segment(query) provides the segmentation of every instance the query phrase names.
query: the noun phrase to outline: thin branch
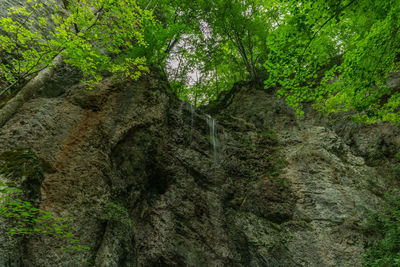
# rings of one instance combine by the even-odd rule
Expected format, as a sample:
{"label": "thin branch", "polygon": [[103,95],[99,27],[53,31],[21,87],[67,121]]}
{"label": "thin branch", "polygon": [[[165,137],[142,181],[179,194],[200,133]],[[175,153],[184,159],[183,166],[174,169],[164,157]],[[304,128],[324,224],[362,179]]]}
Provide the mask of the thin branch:
{"label": "thin branch", "polygon": [[164,53],[169,54],[178,42],[179,40],[180,32],[177,37],[173,39],[173,41],[171,40],[164,52]]}
{"label": "thin branch", "polygon": [[352,1],[347,4],[347,5],[340,9],[335,12],[335,14],[328,18],[319,28],[313,35],[309,41],[304,49],[301,57],[301,61],[300,62],[302,61],[306,51],[310,46],[312,42],[316,37],[317,35],[322,29],[325,26],[334,18],[336,17],[343,11],[355,2],[358,0],[352,0]]}
{"label": "thin branch", "polygon": [[0,96],[1,96],[11,88],[17,84],[20,80],[21,79],[18,79],[15,81],[3,90],[0,92]]}
{"label": "thin branch", "polygon": [[150,5],[152,2],[152,0],[150,0],[146,6],[144,10],[147,10]]}
{"label": "thin branch", "polygon": [[83,28],[83,32],[89,31],[89,30],[97,24],[97,22],[100,18],[102,14],[103,8],[104,10],[104,4],[99,10],[94,13],[94,14],[96,17],[93,23],[88,28],[84,29]]}
{"label": "thin branch", "polygon": [[[39,58],[36,64],[31,67],[31,69],[26,72],[25,73],[25,74],[18,77],[16,81],[11,84],[1,91],[0,95],[2,95],[7,91],[17,84],[21,81],[30,76],[34,75],[47,68],[52,64],[47,64],[43,67],[35,71],[31,72],[40,62],[40,59],[47,53],[43,53]],[[51,61],[52,62],[64,49],[61,49],[61,51],[55,55],[53,57]]]}

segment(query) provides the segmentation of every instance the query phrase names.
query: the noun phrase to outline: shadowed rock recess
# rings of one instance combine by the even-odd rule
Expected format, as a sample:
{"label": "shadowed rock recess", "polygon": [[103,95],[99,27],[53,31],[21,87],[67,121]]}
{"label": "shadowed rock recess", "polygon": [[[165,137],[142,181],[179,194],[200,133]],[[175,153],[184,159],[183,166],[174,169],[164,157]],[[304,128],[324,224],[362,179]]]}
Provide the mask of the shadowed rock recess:
{"label": "shadowed rock recess", "polygon": [[[394,151],[400,151],[399,129],[386,125],[363,126],[339,119],[333,124],[323,117],[311,112],[301,119],[296,119],[294,112],[272,94],[250,83],[239,83],[217,103],[201,111],[176,99],[169,91],[168,83],[155,74],[135,82],[116,82],[108,79],[90,91],[75,83],[58,95],[42,93],[26,103],[13,118],[0,129],[0,154],[11,151],[28,150],[48,166],[41,169],[40,179],[27,183],[23,176],[17,181],[2,173],[0,183],[22,188],[31,202],[56,217],[72,217],[73,233],[80,243],[90,247],[89,251],[64,251],[67,241],[44,235],[10,235],[6,220],[0,221],[0,266],[252,266],[361,266],[364,245],[372,239],[361,229],[369,212],[377,209],[382,204],[382,196],[390,182],[373,162],[373,154],[391,152],[383,149],[384,145]],[[107,215],[106,203],[115,203],[129,214],[127,219]],[[2,165],[12,160],[2,157]],[[58,87],[55,81],[50,88]],[[216,119],[212,124],[209,115]],[[125,221],[132,221],[132,226]]]}

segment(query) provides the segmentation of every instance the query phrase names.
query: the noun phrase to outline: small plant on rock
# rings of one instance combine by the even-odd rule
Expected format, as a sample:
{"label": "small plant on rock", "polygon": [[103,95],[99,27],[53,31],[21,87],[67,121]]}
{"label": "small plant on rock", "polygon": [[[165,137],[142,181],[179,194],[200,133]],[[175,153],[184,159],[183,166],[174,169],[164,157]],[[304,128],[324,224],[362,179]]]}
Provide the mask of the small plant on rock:
{"label": "small plant on rock", "polygon": [[112,202],[107,202],[104,207],[104,211],[101,217],[102,219],[106,220],[110,220],[119,222],[129,227],[129,228],[133,228],[133,221],[129,218],[129,214],[126,208],[116,203]]}
{"label": "small plant on rock", "polygon": [[34,207],[34,206],[31,202],[23,200],[19,198],[22,194],[22,190],[14,188],[8,187],[4,184],[0,184],[0,217],[2,217],[9,220],[10,225],[9,232],[12,235],[22,235],[26,236],[37,235],[45,235],[68,241],[68,245],[62,249],[68,252],[75,251],[84,251],[89,250],[89,247],[81,244],[80,240],[76,239],[71,232],[72,228],[67,224],[72,218],[55,217],[50,212],[44,211]]}
{"label": "small plant on rock", "polygon": [[400,266],[400,191],[396,189],[392,194],[388,195],[388,201],[382,210],[373,215],[371,219],[368,223],[368,230],[379,233],[383,237],[367,249],[367,252],[364,256],[364,266],[368,266],[372,267],[379,266]]}

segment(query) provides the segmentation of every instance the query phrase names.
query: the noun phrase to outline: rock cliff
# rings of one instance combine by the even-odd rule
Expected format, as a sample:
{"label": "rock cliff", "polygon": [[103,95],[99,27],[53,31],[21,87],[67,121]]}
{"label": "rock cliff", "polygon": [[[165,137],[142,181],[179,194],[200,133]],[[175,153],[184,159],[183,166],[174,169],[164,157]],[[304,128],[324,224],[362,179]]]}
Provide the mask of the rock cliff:
{"label": "rock cliff", "polygon": [[[333,123],[310,110],[304,118],[296,119],[294,112],[272,94],[251,83],[239,83],[217,103],[199,111],[170,94],[167,81],[154,73],[136,82],[106,80],[89,92],[77,82],[55,80],[38,95],[26,103],[0,131],[0,159],[3,166],[10,165],[18,153],[28,153],[41,162],[36,176],[23,175],[18,178],[1,171],[0,182],[23,189],[25,198],[42,210],[50,212],[55,217],[72,217],[70,223],[74,236],[91,249],[87,251],[64,251],[66,240],[49,235],[10,235],[7,219],[0,219],[0,266],[360,266],[365,245],[374,237],[362,231],[368,213],[380,207],[385,190],[393,182],[382,169],[391,167],[391,156],[400,150],[399,129],[388,125],[364,126],[340,119]],[[19,166],[25,171],[29,162],[24,160]],[[54,88],[64,88],[56,94],[51,93]]]}

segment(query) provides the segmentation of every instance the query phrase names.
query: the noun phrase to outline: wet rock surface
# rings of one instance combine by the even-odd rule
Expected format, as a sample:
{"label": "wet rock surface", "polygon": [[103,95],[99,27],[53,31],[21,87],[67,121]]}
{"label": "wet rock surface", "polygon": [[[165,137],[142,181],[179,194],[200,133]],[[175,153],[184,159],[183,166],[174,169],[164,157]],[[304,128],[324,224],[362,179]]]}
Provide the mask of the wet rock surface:
{"label": "wet rock surface", "polygon": [[[21,109],[0,131],[0,153],[20,148],[29,149],[50,167],[43,171],[44,178],[40,187],[40,208],[60,217],[72,216],[75,235],[92,249],[87,252],[63,252],[64,241],[47,236],[17,237],[7,235],[7,225],[1,224],[0,249],[0,265],[13,266],[360,266],[364,244],[369,237],[361,230],[368,212],[378,208],[387,183],[375,166],[368,163],[369,144],[380,140],[374,151],[383,151],[381,143],[396,144],[397,128],[386,126],[353,126],[347,121],[349,130],[341,132],[324,120],[311,115],[298,120],[292,110],[270,93],[257,89],[250,83],[237,84],[235,89],[210,111],[215,119],[214,131],[218,142],[212,140],[209,119],[206,113],[179,101],[168,92],[168,83],[156,75],[134,82],[118,82],[108,79],[90,91],[77,84],[56,95],[39,95],[25,104]],[[105,204],[116,203],[125,209],[133,223],[133,228],[112,217],[104,217]],[[10,183],[7,177],[2,176],[2,183]],[[390,151],[384,155],[391,157]]]}

